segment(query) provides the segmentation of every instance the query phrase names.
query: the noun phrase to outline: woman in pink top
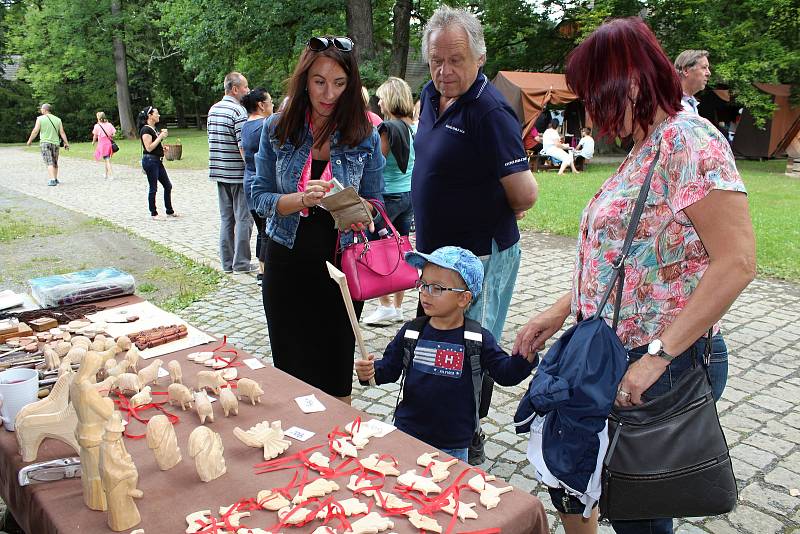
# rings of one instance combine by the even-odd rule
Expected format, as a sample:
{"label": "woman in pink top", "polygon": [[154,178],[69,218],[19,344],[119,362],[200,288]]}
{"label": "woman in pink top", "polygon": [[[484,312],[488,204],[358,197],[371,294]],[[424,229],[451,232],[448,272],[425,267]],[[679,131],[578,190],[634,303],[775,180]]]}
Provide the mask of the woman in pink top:
{"label": "woman in pink top", "polygon": [[[589,318],[597,313],[611,323],[616,290],[603,309],[597,309],[612,276],[612,264],[619,255],[640,188],[651,165],[655,164],[650,190],[626,262],[617,334],[628,352],[629,367],[618,387],[615,404],[622,407],[637,406],[670,390],[708,342],[703,336],[713,327],[712,354],[708,370],[715,399],[721,396],[727,377],[727,351],[717,323],[755,275],[755,242],[745,189],[727,141],[705,118],[681,110],[682,90],[675,70],[648,26],[639,18],[615,19],[601,26],[569,55],[566,68],[567,85],[584,103],[594,125],[608,138],[632,136],[635,143],[628,157],[590,200],[581,218],[572,289],[548,309],[533,317],[519,332],[512,353],[526,355],[538,350],[561,328],[568,318]],[[597,532],[597,514],[582,518],[583,505],[561,488],[550,488],[551,497],[568,534]],[[617,534],[672,534],[672,518],[637,521],[611,521]]]}
{"label": "woman in pink top", "polygon": [[113,154],[112,147],[112,140],[116,132],[115,128],[107,119],[105,113],[101,111],[96,113],[97,122],[94,126],[92,133],[93,137],[92,144],[97,143],[97,145],[94,156],[96,161],[104,160],[105,170],[104,178],[108,179],[112,179],[112,173],[111,158]]}

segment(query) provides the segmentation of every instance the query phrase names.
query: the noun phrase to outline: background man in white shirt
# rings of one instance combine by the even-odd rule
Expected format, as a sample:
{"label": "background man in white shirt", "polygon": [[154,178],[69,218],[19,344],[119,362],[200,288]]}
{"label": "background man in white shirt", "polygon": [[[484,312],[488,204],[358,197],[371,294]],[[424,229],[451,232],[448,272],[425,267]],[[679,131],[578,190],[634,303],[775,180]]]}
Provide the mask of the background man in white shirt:
{"label": "background man in white shirt", "polygon": [[709,53],[705,50],[685,50],[676,57],[674,64],[680,79],[683,91],[682,103],[684,110],[698,114],[698,102],[694,95],[705,88],[710,76],[710,66],[708,58]]}

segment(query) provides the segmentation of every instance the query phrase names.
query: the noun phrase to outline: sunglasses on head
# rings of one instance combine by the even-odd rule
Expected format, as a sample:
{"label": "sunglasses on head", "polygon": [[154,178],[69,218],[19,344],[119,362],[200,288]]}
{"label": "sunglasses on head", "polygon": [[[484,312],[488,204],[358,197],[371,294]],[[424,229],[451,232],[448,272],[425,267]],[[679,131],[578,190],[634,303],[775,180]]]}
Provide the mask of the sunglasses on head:
{"label": "sunglasses on head", "polygon": [[351,52],[354,45],[353,41],[347,37],[334,37],[330,38],[326,37],[312,37],[307,43],[307,47],[314,52],[320,52],[325,50],[332,46],[338,50],[344,52]]}

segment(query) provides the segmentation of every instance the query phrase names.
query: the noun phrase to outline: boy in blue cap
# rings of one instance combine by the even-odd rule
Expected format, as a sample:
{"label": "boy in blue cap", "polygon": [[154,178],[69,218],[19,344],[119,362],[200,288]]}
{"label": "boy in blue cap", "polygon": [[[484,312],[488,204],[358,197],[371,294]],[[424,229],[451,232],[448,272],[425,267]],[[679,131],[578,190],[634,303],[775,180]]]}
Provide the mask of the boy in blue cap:
{"label": "boy in blue cap", "polygon": [[377,384],[394,382],[401,378],[402,400],[395,410],[395,424],[397,428],[467,463],[467,450],[478,423],[477,412],[483,372],[487,372],[500,385],[509,386],[518,384],[531,374],[534,364],[521,357],[511,357],[499,347],[491,333],[464,315],[471,301],[480,294],[483,277],[483,264],[472,252],[459,247],[445,246],[428,255],[416,252],[408,253],[405,261],[422,270],[422,275],[416,286],[420,293],[421,304],[426,316],[406,323],[387,347],[382,359],[357,360],[355,367],[359,380],[365,382],[374,377]]}

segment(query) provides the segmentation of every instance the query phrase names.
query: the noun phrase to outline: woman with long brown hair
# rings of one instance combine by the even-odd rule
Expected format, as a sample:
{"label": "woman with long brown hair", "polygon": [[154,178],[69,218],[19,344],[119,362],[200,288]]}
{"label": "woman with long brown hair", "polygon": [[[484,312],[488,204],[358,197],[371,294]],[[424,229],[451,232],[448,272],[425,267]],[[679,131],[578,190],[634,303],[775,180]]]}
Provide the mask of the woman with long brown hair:
{"label": "woman with long brown hair", "polygon": [[[320,206],[321,199],[332,190],[334,178],[345,187],[352,186],[363,199],[382,200],[384,159],[378,134],[368,120],[361,92],[362,85],[352,42],[349,38],[326,36],[309,39],[289,82],[288,102],[284,111],[272,115],[265,122],[256,159],[256,173],[251,190],[255,210],[268,221],[266,231],[268,238],[262,292],[274,364],[280,369],[346,402],[350,400],[353,373],[354,337],[338,286],[330,280],[325,262],[334,263],[337,249],[353,243],[353,232],[337,233],[332,215]],[[354,223],[354,229],[361,230],[372,224],[367,217]],[[355,302],[356,310],[359,315],[364,302]]]}

